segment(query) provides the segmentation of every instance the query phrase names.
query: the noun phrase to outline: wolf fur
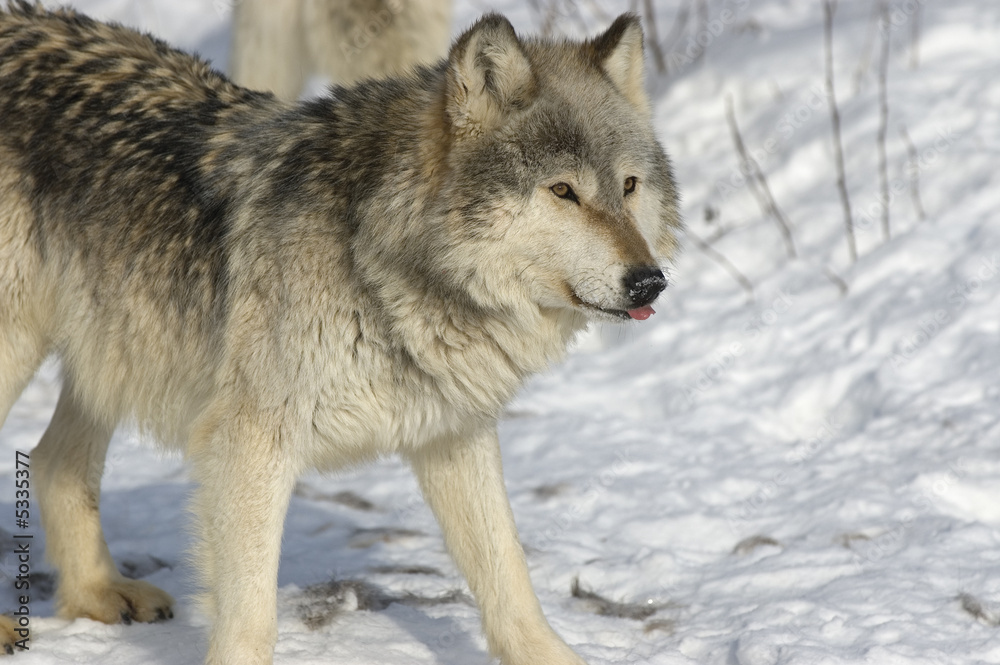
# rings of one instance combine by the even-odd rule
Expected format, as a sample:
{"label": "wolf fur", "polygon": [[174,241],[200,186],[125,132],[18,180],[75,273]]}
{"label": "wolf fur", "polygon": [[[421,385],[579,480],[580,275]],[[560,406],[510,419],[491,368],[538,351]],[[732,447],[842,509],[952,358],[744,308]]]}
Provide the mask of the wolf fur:
{"label": "wolf fur", "polygon": [[404,73],[421,64],[434,64],[448,53],[451,22],[451,0],[241,0],[234,5],[233,38],[230,54],[230,71],[235,81],[248,87],[272,91],[284,99],[295,100],[301,92],[310,75],[322,75],[343,86],[363,79]]}
{"label": "wolf fur", "polygon": [[503,481],[495,421],[526,378],[562,357],[569,340],[592,319],[643,318],[666,283],[658,267],[674,254],[679,220],[670,163],[652,131],[642,80],[642,32],[637,18],[623,14],[604,34],[580,44],[519,38],[504,17],[488,14],[460,36],[443,62],[403,77],[332,90],[331,96],[291,106],[268,94],[238,87],[201,61],[150,37],[74,13],[15,2],[0,10],[0,424],[46,355],[60,357],[64,382],[54,416],[31,460],[50,562],[59,570],[58,614],[113,623],[169,619],[173,601],[164,591],[119,574],[105,544],[98,513],[101,472],[115,425],[129,419],[188,455],[196,482],[196,557],[212,626],[207,664],[270,664],[276,635],[276,581],[284,517],[296,477],[308,469],[331,470],[394,453],[408,461],[480,608],[489,648],[506,665],[583,663],[549,627],[532,588]]}

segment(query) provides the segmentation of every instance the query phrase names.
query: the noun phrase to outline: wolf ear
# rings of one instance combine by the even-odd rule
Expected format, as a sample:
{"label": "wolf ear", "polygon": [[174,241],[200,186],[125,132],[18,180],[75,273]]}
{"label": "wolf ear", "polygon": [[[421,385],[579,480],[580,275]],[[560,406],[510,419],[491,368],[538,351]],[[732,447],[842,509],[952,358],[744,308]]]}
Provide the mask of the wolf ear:
{"label": "wolf ear", "polygon": [[477,134],[498,126],[508,113],[528,106],[535,96],[536,82],[529,62],[510,22],[500,14],[489,14],[482,18],[461,36],[452,47],[448,58],[446,92],[446,108],[455,129],[461,133]]}
{"label": "wolf ear", "polygon": [[585,43],[584,47],[594,62],[609,78],[630,103],[645,115],[649,116],[649,101],[644,89],[643,36],[640,19],[635,14],[625,13],[616,19],[606,32]]}

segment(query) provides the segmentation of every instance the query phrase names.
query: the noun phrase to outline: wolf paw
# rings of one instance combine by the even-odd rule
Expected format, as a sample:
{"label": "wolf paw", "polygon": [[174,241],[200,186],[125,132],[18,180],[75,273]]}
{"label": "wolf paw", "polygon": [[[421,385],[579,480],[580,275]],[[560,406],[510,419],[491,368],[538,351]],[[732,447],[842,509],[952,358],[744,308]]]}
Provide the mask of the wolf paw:
{"label": "wolf paw", "polygon": [[156,622],[173,618],[172,606],[174,602],[170,595],[149,583],[139,580],[132,580],[123,578],[101,587],[65,593],[60,600],[59,614],[67,618],[83,617],[110,624],[121,623],[130,624],[134,621],[143,622]]}
{"label": "wolf paw", "polygon": [[0,648],[8,655],[13,655],[15,646],[18,639],[16,632],[17,625],[11,617],[6,615],[0,615]]}

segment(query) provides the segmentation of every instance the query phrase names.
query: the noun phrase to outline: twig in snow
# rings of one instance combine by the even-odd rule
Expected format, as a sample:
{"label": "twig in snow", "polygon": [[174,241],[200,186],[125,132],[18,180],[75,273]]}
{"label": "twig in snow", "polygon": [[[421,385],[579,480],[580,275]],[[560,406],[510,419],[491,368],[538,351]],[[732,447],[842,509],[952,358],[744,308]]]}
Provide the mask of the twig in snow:
{"label": "twig in snow", "polygon": [[837,184],[843,209],[845,229],[849,256],[852,263],[857,262],[857,251],[850,203],[847,189],[840,126],[840,117],[835,95],[833,65],[833,47],[832,43],[834,4],[831,0],[823,0],[824,18],[824,30],[826,89],[832,124],[834,149],[837,172]]}
{"label": "twig in snow", "polygon": [[674,46],[685,32],[687,27],[687,23],[689,18],[689,4],[686,3],[679,8],[672,25],[670,32],[665,39],[663,50],[669,53],[673,51]]}
{"label": "twig in snow", "polygon": [[772,537],[764,535],[755,535],[742,540],[735,545],[731,553],[734,555],[745,556],[752,553],[757,549],[761,547],[782,547],[781,543]]}
{"label": "twig in snow", "polygon": [[911,33],[910,56],[910,69],[916,69],[919,64],[919,42],[920,36],[921,4],[918,2],[911,18]]}
{"label": "twig in snow", "polygon": [[736,120],[732,96],[727,94],[726,99],[726,113],[734,144],[739,155],[743,172],[749,175],[749,182],[763,214],[770,216],[774,219],[783,237],[789,258],[795,258],[797,254],[791,229],[787,219],[777,205],[773,197],[766,178],[757,162],[751,157],[747,151]]}
{"label": "twig in snow", "polygon": [[889,183],[887,167],[887,161],[886,138],[889,112],[888,107],[887,76],[890,40],[889,21],[889,7],[886,0],[881,1],[881,45],[878,74],[879,124],[877,138],[878,161],[882,215],[881,223],[883,240],[888,241],[891,235],[890,228],[890,206]]}
{"label": "twig in snow", "polygon": [[[695,0],[696,7],[697,21],[694,34],[696,40],[700,34],[704,33],[708,34],[708,8],[706,0]],[[700,47],[694,59],[696,63],[703,57],[706,50],[706,47]]]}
{"label": "twig in snow", "polygon": [[925,221],[926,215],[921,200],[919,186],[919,157],[918,152],[907,131],[905,126],[900,126],[900,132],[906,145],[909,158],[909,162],[906,169],[910,182],[910,189],[914,207],[920,221]]}
{"label": "twig in snow", "polygon": [[665,74],[667,69],[665,58],[660,46],[657,28],[656,16],[652,0],[644,0],[643,7],[648,33],[648,42],[656,67],[658,74]]}
{"label": "twig in snow", "polygon": [[961,603],[961,608],[978,621],[990,627],[1000,627],[1000,617],[986,608],[980,600],[971,594],[962,592],[956,599]]}
{"label": "twig in snow", "polygon": [[853,75],[853,93],[856,94],[860,91],[861,83],[871,64],[871,55],[874,45],[875,37],[879,30],[879,22],[881,15],[881,8],[879,4],[875,4],[869,21],[865,39],[858,62]]}
{"label": "twig in snow", "polygon": [[578,576],[571,583],[571,597],[584,601],[595,614],[642,621],[657,613],[661,610],[675,608],[677,604],[670,602],[659,603],[647,598],[638,602],[631,603],[612,601],[581,585]]}
{"label": "twig in snow", "polygon": [[841,296],[845,296],[848,292],[848,286],[846,282],[830,268],[823,266],[823,272],[826,277],[837,286]]}
{"label": "twig in snow", "polygon": [[685,232],[695,245],[699,249],[712,259],[721,265],[743,288],[747,293],[748,304],[754,301],[754,289],[753,285],[747,277],[725,256],[688,228]]}

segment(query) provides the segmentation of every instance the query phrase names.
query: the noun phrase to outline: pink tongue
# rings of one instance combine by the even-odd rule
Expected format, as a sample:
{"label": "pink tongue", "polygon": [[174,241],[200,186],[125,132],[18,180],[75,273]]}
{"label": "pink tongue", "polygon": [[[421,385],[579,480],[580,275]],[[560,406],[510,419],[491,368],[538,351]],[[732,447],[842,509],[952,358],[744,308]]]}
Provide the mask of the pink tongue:
{"label": "pink tongue", "polygon": [[632,319],[639,320],[646,320],[656,312],[649,306],[639,308],[627,311],[627,313]]}

